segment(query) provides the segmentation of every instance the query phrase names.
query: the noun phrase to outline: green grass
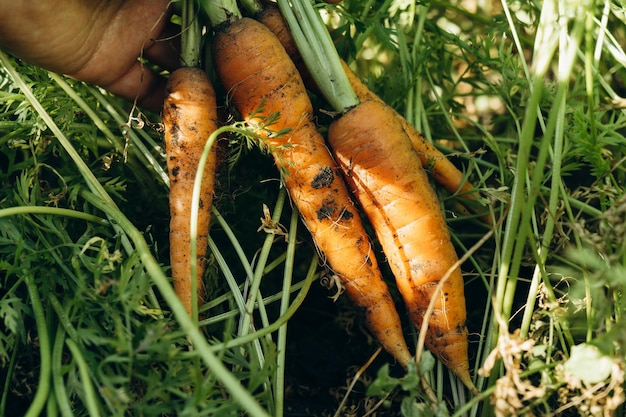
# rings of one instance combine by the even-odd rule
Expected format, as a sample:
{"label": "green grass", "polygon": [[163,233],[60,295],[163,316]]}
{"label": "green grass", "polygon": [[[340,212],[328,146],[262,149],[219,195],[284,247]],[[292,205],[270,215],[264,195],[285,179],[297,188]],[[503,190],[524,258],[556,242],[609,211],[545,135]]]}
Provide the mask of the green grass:
{"label": "green grass", "polygon": [[[620,2],[503,2],[490,4],[345,0],[341,6],[327,6],[338,52],[383,99],[398,110],[457,164],[481,191],[483,205],[495,222],[493,228],[458,210],[460,198],[435,185],[463,266],[466,283],[472,371],[482,395],[470,397],[429,354],[419,364],[440,400],[432,403],[417,382],[417,369],[404,373],[378,348],[345,298],[329,300],[336,290],[321,287],[329,277],[279,182],[279,171],[240,124],[228,128],[223,140],[230,157],[220,168],[205,282],[209,295],[198,327],[186,315],[168,283],[168,184],[157,114],[129,113],[129,106],[97,89],[0,55],[0,416],[17,410],[26,415],[277,415],[597,415],[599,409],[623,413],[625,323],[623,291],[626,274],[626,104],[625,8]],[[314,96],[322,131],[329,122],[329,105]],[[419,341],[399,303],[411,350]]]}

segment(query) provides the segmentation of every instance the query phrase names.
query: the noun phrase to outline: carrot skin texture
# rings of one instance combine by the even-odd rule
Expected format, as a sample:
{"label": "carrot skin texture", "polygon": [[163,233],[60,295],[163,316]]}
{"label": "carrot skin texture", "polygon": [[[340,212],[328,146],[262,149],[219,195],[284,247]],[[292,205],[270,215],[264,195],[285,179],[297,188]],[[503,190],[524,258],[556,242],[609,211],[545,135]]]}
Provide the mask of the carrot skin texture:
{"label": "carrot skin texture", "polygon": [[[478,190],[468,181],[464,178],[464,174],[442,153],[432,144],[425,139],[420,132],[401,115],[395,109],[391,108],[394,115],[402,126],[421,162],[422,166],[428,171],[435,181],[445,188],[449,193],[453,194],[458,193],[459,196],[468,200],[477,200],[478,194]],[[371,100],[385,104],[383,100],[376,94],[369,89],[349,67],[346,62],[342,60],[341,62],[345,72],[352,87],[359,100],[363,102]],[[482,221],[489,226],[493,226],[493,222],[490,216],[486,215],[481,217]],[[469,214],[466,208],[460,205],[456,209],[464,214]]]}
{"label": "carrot skin texture", "polygon": [[[463,198],[475,199],[474,193],[475,189],[472,184],[464,180],[463,173],[457,169],[451,161],[421,135],[414,126],[409,123],[406,119],[394,110],[394,115],[402,125],[410,140],[413,147],[421,161],[423,167],[427,168],[430,173],[436,181],[452,194],[459,192]],[[350,68],[345,61],[342,60],[342,65],[352,87],[355,93],[361,102],[372,100],[383,102],[381,98],[369,89]]]}
{"label": "carrot skin texture", "polygon": [[264,1],[262,10],[253,17],[271,30],[279,40],[299,72],[307,89],[319,94],[319,90],[304,61],[299,51],[287,24],[276,4],[268,1]]}
{"label": "carrot skin texture", "polygon": [[191,314],[193,302],[199,305],[203,302],[204,288],[202,278],[204,271],[210,221],[210,211],[213,199],[217,146],[212,148],[203,173],[197,229],[197,242],[196,277],[198,299],[193,301],[191,287],[192,283],[191,268],[192,262],[190,258],[191,240],[190,218],[192,203],[192,196],[198,164],[206,142],[211,133],[217,129],[217,109],[215,93],[212,84],[204,71],[194,68],[181,68],[171,74],[166,86],[166,96],[163,108],[167,162],[170,179],[170,259],[174,288],[186,309]]}
{"label": "carrot skin texture", "polygon": [[[243,18],[216,32],[213,45],[213,60],[217,73],[232,101],[249,124],[272,145],[274,160],[283,170],[283,181],[322,257],[342,282],[349,298],[364,314],[368,327],[384,348],[405,367],[412,358],[403,335],[400,319],[388,289],[382,277],[368,237],[336,163],[312,120],[312,105],[298,71],[278,40],[268,28],[253,19]],[[267,117],[278,112],[280,116],[270,128],[275,132],[285,129],[290,129],[286,134],[273,135],[261,126]]]}
{"label": "carrot skin texture", "polygon": [[375,230],[396,280],[397,286],[403,297],[413,323],[419,330],[431,299],[436,298],[434,313],[430,317],[425,345],[475,393],[475,388],[471,381],[469,371],[464,284],[460,268],[456,268],[447,280],[439,294],[433,294],[436,286],[446,273],[458,260],[436,195],[404,129],[390,107],[379,101],[367,101],[351,109],[331,124],[328,136],[330,145],[349,185],[355,194]]}

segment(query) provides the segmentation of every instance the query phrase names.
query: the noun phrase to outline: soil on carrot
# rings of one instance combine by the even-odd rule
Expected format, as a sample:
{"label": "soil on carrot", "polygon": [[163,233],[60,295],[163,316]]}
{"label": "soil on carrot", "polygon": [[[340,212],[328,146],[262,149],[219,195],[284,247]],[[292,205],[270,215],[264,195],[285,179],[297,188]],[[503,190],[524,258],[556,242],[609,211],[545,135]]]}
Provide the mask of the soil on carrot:
{"label": "soil on carrot", "polygon": [[331,167],[322,167],[313,179],[311,183],[311,186],[316,189],[330,186],[333,182],[335,176]]}

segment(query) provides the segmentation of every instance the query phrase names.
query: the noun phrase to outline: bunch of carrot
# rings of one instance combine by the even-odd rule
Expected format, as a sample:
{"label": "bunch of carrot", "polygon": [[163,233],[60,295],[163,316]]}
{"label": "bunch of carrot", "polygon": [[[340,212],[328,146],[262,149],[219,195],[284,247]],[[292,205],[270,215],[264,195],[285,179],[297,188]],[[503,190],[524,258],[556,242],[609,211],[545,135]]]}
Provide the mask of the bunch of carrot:
{"label": "bunch of carrot", "polygon": [[[321,254],[330,267],[343,281],[347,294],[355,304],[363,310],[370,329],[387,350],[405,367],[412,357],[405,342],[399,317],[372,250],[372,245],[334,159],[311,119],[313,109],[300,75],[277,39],[265,26],[253,19],[241,18],[234,12],[216,14],[220,20],[214,21],[213,56],[216,71],[230,98],[251,127],[267,140],[284,175],[283,180]],[[195,237],[191,233],[191,199],[199,158],[208,137],[215,128],[215,95],[206,74],[199,69],[183,68],[170,75],[163,112],[168,166],[171,178],[170,201],[171,220],[170,229],[170,259],[175,290],[192,315],[201,299],[203,262],[210,219],[209,212],[213,190],[214,156],[209,162],[202,181],[201,203]],[[192,242],[197,244],[196,260],[190,257]]]}
{"label": "bunch of carrot", "polygon": [[[265,19],[277,10],[250,0],[246,4],[259,20],[241,16],[238,10],[227,10],[217,2],[207,2],[205,6],[213,27],[212,58],[217,75],[242,118],[270,144],[276,164],[280,166],[284,184],[328,267],[340,278],[351,301],[363,311],[369,328],[382,345],[405,367],[412,358],[403,335],[400,319],[373,252],[373,246],[359,215],[360,208],[366,214],[386,255],[414,324],[421,329],[427,309],[432,309],[427,328],[426,344],[472,391],[477,392],[469,375],[463,279],[459,267],[452,268],[457,260],[439,203],[422,166],[423,158],[435,159],[433,175],[450,190],[470,194],[472,187],[449,161],[427,142],[399,115],[369,91],[343,63],[341,73],[352,77],[352,88],[346,77],[347,89],[338,97],[329,94],[319,76],[313,75],[322,91],[340,115],[329,127],[328,146],[312,120],[313,107],[299,70],[275,33],[297,31],[293,24],[287,31],[279,12],[282,29]],[[202,183],[202,205],[207,211],[198,220],[197,260],[189,259],[190,223],[187,214],[197,160],[211,131],[215,129],[215,94],[203,71],[186,68],[171,75],[163,112],[171,183],[171,258],[175,287],[191,313],[197,307],[193,289],[201,290],[202,260],[205,254],[213,183],[211,162]],[[278,2],[284,12],[292,7],[284,0]],[[191,273],[195,261],[198,281]],[[351,192],[357,197],[358,205],[351,199]]]}
{"label": "bunch of carrot", "polygon": [[[411,357],[403,335],[399,316],[378,267],[371,243],[339,170],[321,135],[312,120],[313,107],[299,73],[279,41],[267,27],[255,20],[243,17],[230,22],[216,22],[213,43],[213,60],[216,71],[229,96],[246,122],[270,143],[276,163],[283,173],[283,181],[289,193],[325,262],[342,281],[349,298],[363,310],[370,329],[387,350],[405,366]],[[269,119],[274,120],[272,125],[266,125]]]}
{"label": "bunch of carrot", "polygon": [[[389,263],[414,325],[425,334],[425,344],[473,393],[477,392],[469,373],[469,368],[464,285],[457,255],[453,246],[439,202],[423,168],[419,150],[426,144],[412,127],[398,114],[363,86],[340,59],[326,30],[317,13],[307,1],[278,0],[279,7],[284,14],[299,50],[308,52],[303,58],[320,91],[339,115],[331,124],[328,134],[328,142],[347,182],[373,227]],[[472,186],[459,183],[462,176],[443,158],[435,161],[443,169],[435,171],[435,178],[447,180],[450,188],[471,190]]]}

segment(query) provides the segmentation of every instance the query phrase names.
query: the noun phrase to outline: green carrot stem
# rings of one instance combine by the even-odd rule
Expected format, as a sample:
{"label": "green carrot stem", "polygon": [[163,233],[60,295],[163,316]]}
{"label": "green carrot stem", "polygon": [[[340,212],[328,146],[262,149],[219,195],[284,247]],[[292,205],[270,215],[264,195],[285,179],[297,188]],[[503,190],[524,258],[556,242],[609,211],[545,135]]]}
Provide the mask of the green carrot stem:
{"label": "green carrot stem", "polygon": [[63,347],[65,343],[65,336],[66,332],[62,324],[58,324],[52,352],[52,378],[54,394],[58,405],[59,412],[62,417],[71,417],[74,415],[72,410],[70,398],[67,392],[62,369],[63,364],[62,361]]}
{"label": "green carrot stem", "polygon": [[[247,314],[242,317],[238,334],[243,336],[253,330],[252,325],[252,317],[251,313],[254,309],[256,295],[259,291],[262,278],[264,275],[264,268],[266,264],[273,244],[275,240],[273,234],[268,234],[265,239],[257,260],[257,266],[254,271],[254,275],[248,293],[252,295],[247,299],[246,310]],[[281,188],[276,201],[271,221],[275,224],[279,222],[287,195],[285,189]]]}
{"label": "green carrot stem", "polygon": [[24,280],[31,300],[31,304],[39,339],[40,361],[41,365],[40,370],[39,380],[36,393],[24,417],[35,417],[40,415],[47,401],[51,383],[51,349],[45,314],[39,293],[33,277],[30,272],[25,271]]}
{"label": "green carrot stem", "polygon": [[[290,291],[294,267],[297,227],[299,219],[298,215],[298,211],[294,209],[291,218],[288,239],[288,246],[287,250],[288,254],[285,264],[282,296],[280,308],[280,313],[282,317],[289,310]],[[287,330],[287,322],[279,328],[278,332],[277,341],[278,354],[276,360],[276,373],[274,385],[276,396],[275,410],[277,415],[283,415],[284,409],[285,376],[286,358]]]}
{"label": "green carrot stem", "polygon": [[242,17],[241,13],[238,8],[236,0],[200,0],[200,5],[208,17],[213,27],[215,27],[232,22]]}
{"label": "green carrot stem", "polygon": [[100,417],[100,408],[98,404],[96,391],[91,380],[88,364],[81,352],[78,345],[71,339],[66,339],[65,343],[69,349],[78,368],[84,393],[85,406],[87,409],[90,416],[96,417]]}
{"label": "green carrot stem", "polygon": [[261,2],[257,0],[241,0],[240,2],[243,7],[245,8],[248,13],[249,14],[254,16],[256,14],[262,11],[263,10],[263,6]]}
{"label": "green carrot stem", "polygon": [[[163,167],[162,161],[164,160],[165,156],[163,151],[160,160],[153,156],[150,149],[160,149],[160,145],[149,135],[142,129],[131,129],[134,118],[130,117],[123,119],[128,116],[118,103],[110,100],[98,89],[90,85],[85,85],[85,87],[94,97],[98,102],[102,109],[108,113],[121,128],[123,135],[127,138],[127,142],[122,150],[122,154],[125,162],[127,157],[128,145],[132,144],[136,149],[135,155],[148,167],[155,173],[157,178],[164,184],[169,187],[169,177],[167,172]],[[48,73],[52,78],[56,80],[54,74]]]}
{"label": "green carrot stem", "polygon": [[310,289],[312,283],[317,276],[316,272],[319,260],[315,255],[311,260],[307,274],[302,284],[298,283],[293,286],[294,287],[301,285],[301,288],[287,310],[273,323],[261,329],[255,331],[218,344],[212,345],[211,349],[216,352],[242,345],[253,341],[267,334],[270,334],[278,330],[287,323],[290,318],[296,313],[304,301]]}
{"label": "green carrot stem", "polygon": [[34,214],[43,214],[61,216],[71,217],[96,223],[105,224],[109,224],[109,222],[102,218],[91,214],[70,209],[56,207],[42,206],[17,206],[3,209],[0,209],[0,218],[17,215]]}
{"label": "green carrot stem", "polygon": [[[9,61],[6,55],[0,50],[0,63],[23,93],[28,101],[56,138],[75,164],[78,170],[91,191],[103,199],[104,203],[115,209],[116,212],[120,212],[114,201],[101,184],[73,146],[71,142],[58,126],[53,120],[48,112],[44,108],[42,104],[36,97],[24,80]],[[132,252],[132,246],[128,240],[123,230],[116,225],[112,223],[117,232],[119,232],[122,238],[122,244],[128,253]]]}
{"label": "green carrot stem", "polygon": [[[234,129],[228,125],[217,129],[208,137],[197,167],[192,196],[191,220],[190,227],[191,238],[190,251],[190,259],[197,259],[197,249],[198,223],[202,180],[210,152],[220,134]],[[194,279],[191,280],[192,299],[197,299],[197,281]],[[197,324],[198,322],[198,308],[197,303],[192,303],[192,317]],[[192,261],[190,270],[192,278],[197,276],[197,265]]]}
{"label": "green carrot stem", "polygon": [[200,27],[194,11],[194,0],[187,0],[182,3],[182,12],[181,53],[181,65],[185,67],[198,67],[199,65]]}
{"label": "green carrot stem", "polygon": [[52,292],[48,296],[48,300],[56,313],[59,325],[63,327],[64,335],[67,334],[67,336],[77,342],[77,344],[80,339],[77,329],[75,327],[72,323],[65,310],[65,309],[56,296]]}
{"label": "green carrot stem", "polygon": [[334,110],[341,113],[359,104],[359,100],[353,90],[342,66],[341,61],[330,35],[319,14],[313,7],[309,0],[277,0],[278,6],[290,30],[304,62],[321,92]]}

